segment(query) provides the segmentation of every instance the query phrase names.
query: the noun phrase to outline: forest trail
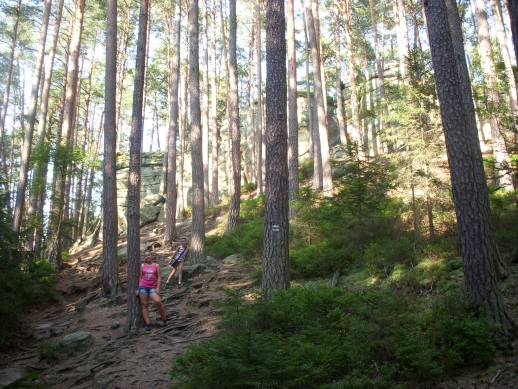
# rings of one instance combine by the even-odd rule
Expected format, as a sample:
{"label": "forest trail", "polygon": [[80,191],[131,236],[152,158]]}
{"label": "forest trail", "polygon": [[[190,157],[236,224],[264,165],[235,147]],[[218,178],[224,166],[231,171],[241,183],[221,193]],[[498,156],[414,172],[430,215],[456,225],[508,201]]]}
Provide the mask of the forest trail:
{"label": "forest trail", "polygon": [[[127,334],[123,332],[126,321],[127,298],[126,292],[112,300],[100,297],[102,242],[98,241],[94,247],[70,256],[66,261],[65,268],[59,275],[58,289],[63,301],[42,310],[33,310],[24,317],[20,335],[24,339],[16,350],[0,355],[0,389],[12,379],[34,372],[40,372],[38,382],[48,384],[57,389],[103,388],[120,389],[140,388],[145,389],[163,389],[171,387],[169,373],[173,359],[184,351],[189,343],[208,337],[216,331],[215,326],[221,316],[221,310],[211,303],[225,300],[227,296],[221,287],[232,289],[251,289],[253,282],[247,269],[238,264],[225,264],[220,261],[208,260],[202,273],[189,280],[185,280],[183,289],[177,289],[173,279],[171,290],[167,290],[162,286],[160,294],[166,310],[169,325],[162,328],[160,315],[150,303],[152,330],[147,333],[143,327],[137,331]],[[92,333],[93,342],[86,352],[52,361],[48,358],[40,359],[35,352],[39,344],[81,331]],[[163,224],[155,223],[141,229],[141,245],[153,250],[156,262],[162,266],[162,283],[166,279],[168,272],[167,264],[172,250],[161,245]],[[118,268],[124,291],[127,283],[125,262]],[[189,236],[189,227],[185,226],[179,233]],[[119,238],[119,248],[125,247],[125,238]]]}

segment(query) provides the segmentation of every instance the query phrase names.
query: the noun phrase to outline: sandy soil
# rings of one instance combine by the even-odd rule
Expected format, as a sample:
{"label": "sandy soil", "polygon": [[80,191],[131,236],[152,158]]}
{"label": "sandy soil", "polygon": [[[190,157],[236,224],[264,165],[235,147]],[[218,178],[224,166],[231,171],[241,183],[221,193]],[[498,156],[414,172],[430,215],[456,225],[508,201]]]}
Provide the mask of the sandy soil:
{"label": "sandy soil", "polygon": [[[169,322],[167,327],[161,327],[161,318],[151,303],[150,310],[152,329],[149,333],[143,328],[133,333],[125,334],[127,296],[125,294],[110,300],[101,297],[100,288],[102,246],[99,241],[93,248],[73,255],[67,259],[65,269],[60,273],[58,289],[63,301],[42,310],[33,310],[26,315],[20,328],[21,340],[19,346],[10,353],[0,355],[1,369],[8,370],[41,371],[39,382],[51,384],[53,388],[110,388],[114,389],[145,388],[163,389],[171,387],[169,373],[173,359],[184,351],[189,343],[210,336],[215,330],[215,324],[220,320],[221,312],[211,302],[225,299],[227,295],[219,288],[252,288],[252,281],[247,270],[239,265],[224,264],[214,260],[205,262],[205,272],[185,282],[183,289],[177,289],[174,280],[169,291],[162,287],[161,294]],[[40,342],[46,341],[79,331],[89,331],[93,337],[93,346],[85,353],[52,362],[41,360],[34,352]],[[163,266],[167,264],[172,249],[160,245],[162,235],[156,235],[157,223],[142,229],[141,243],[153,248],[156,262]],[[125,289],[126,285],[125,264],[120,264],[119,273]],[[120,247],[125,245],[124,239],[119,239]],[[162,276],[165,283],[168,274]]]}

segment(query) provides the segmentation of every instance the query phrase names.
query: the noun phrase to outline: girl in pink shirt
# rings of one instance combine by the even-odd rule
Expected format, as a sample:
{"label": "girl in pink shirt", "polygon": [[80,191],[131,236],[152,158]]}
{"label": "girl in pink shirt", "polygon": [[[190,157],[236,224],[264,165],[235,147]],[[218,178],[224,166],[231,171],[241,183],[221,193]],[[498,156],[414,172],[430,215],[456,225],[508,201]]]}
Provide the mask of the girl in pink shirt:
{"label": "girl in pink shirt", "polygon": [[143,263],[140,269],[140,277],[139,288],[135,293],[135,295],[140,297],[143,317],[146,324],[146,331],[150,331],[151,329],[149,310],[149,299],[151,299],[155,305],[162,319],[162,326],[166,326],[168,323],[166,317],[165,309],[159,297],[160,289],[160,278],[161,274],[159,265],[153,262],[153,256],[150,250],[146,250],[144,253],[144,257],[145,263]]}

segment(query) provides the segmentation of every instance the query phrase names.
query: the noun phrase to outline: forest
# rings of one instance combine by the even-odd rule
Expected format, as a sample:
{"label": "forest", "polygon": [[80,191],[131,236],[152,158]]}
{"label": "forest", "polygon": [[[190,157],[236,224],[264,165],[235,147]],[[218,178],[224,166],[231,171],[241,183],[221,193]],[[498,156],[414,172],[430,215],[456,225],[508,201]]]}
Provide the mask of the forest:
{"label": "forest", "polygon": [[[180,240],[179,224],[189,220],[190,266],[239,254],[241,266],[254,281],[251,292],[227,289],[227,300],[215,303],[222,312],[215,336],[189,345],[184,353],[171,360],[170,382],[177,388],[424,388],[471,367],[487,368],[499,353],[515,353],[518,256],[517,196],[518,154],[517,112],[518,0],[242,0],[0,0],[0,329],[0,350],[16,348],[16,327],[29,307],[60,303],[56,284],[78,246],[97,240],[102,248],[98,290],[104,300],[127,296],[123,333],[137,332],[143,324],[139,299],[129,298],[139,285],[144,207],[161,207],[154,219],[162,247],[175,248]],[[158,155],[164,156],[153,178],[160,189],[147,190],[143,162]],[[120,239],[124,240],[128,258],[120,259]],[[222,226],[216,233],[209,228],[217,219]]]}

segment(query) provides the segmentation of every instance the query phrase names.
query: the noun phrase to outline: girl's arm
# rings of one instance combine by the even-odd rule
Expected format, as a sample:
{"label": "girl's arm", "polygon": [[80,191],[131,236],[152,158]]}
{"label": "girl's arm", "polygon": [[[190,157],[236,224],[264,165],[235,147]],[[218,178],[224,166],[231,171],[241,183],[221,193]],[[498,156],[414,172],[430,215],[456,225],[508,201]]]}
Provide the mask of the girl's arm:
{"label": "girl's arm", "polygon": [[159,264],[157,262],[156,271],[156,277],[157,281],[156,294],[158,295],[160,291],[161,277],[161,272]]}
{"label": "girl's arm", "polygon": [[[140,284],[140,280],[142,279],[142,267],[143,265],[140,266],[139,275],[140,273],[139,278],[139,282]],[[139,289],[138,291],[138,288],[135,292],[135,295],[138,296]]]}

